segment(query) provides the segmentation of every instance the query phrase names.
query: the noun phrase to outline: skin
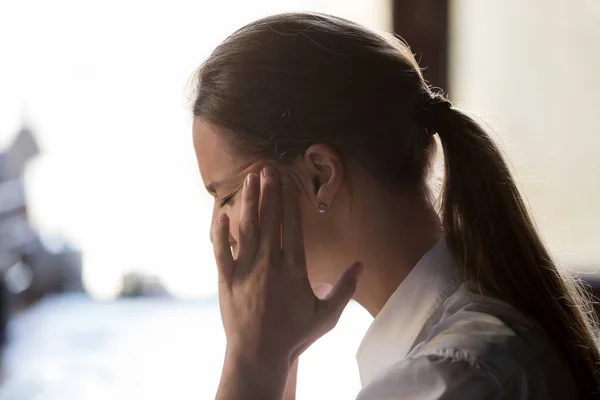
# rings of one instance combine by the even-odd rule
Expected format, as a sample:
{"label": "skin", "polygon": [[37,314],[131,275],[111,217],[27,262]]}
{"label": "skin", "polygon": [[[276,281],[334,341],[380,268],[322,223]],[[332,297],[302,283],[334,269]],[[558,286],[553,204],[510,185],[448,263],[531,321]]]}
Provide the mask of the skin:
{"label": "skin", "polygon": [[[439,239],[440,221],[421,187],[407,188],[400,194],[393,194],[371,178],[358,164],[343,164],[334,149],[322,144],[313,144],[294,165],[285,167],[262,160],[250,160],[237,156],[228,142],[233,135],[225,129],[196,117],[193,123],[194,145],[203,182],[215,199],[211,237],[219,270],[219,296],[227,343],[225,361],[217,399],[228,400],[248,398],[282,399],[292,364],[306,348],[335,325],[348,301],[353,297],[375,317],[416,263]],[[332,290],[324,299],[319,299],[311,287],[323,288],[323,284]],[[323,215],[317,211],[321,202],[330,207]],[[265,165],[272,174],[263,173]]]}

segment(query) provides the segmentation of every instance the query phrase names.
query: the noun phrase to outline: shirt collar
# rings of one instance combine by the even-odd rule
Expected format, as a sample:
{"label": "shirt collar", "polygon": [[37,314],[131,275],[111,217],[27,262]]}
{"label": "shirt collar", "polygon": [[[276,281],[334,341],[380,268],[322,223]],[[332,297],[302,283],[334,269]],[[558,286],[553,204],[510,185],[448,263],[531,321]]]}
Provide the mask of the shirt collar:
{"label": "shirt collar", "polygon": [[443,238],[420,259],[397,289],[390,297],[369,328],[360,345],[356,356],[361,380],[363,386],[367,384],[384,369],[405,358],[415,345],[419,334],[429,318],[447,297],[451,295],[464,280],[454,262],[451,254]]}

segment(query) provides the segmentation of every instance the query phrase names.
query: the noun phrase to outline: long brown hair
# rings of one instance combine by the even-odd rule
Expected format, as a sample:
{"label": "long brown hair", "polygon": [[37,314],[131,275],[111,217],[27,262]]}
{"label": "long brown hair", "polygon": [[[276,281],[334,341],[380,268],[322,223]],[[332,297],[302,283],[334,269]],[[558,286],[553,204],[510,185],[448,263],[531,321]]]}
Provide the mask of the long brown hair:
{"label": "long brown hair", "polygon": [[[232,143],[241,156],[275,160],[290,163],[300,157],[311,143],[325,143],[335,148],[343,158],[357,160],[384,184],[401,189],[411,185],[424,185],[436,146],[431,131],[438,133],[443,148],[445,176],[441,199],[441,212],[446,242],[468,276],[539,323],[567,362],[583,395],[594,392],[600,385],[599,352],[595,343],[596,321],[582,289],[574,279],[561,275],[539,236],[499,149],[481,126],[464,113],[443,100],[430,89],[407,45],[397,39],[373,32],[352,22],[323,14],[294,13],[273,16],[251,23],[234,33],[216,48],[197,73],[193,114],[228,128],[235,136]],[[446,106],[427,107],[436,102]]]}

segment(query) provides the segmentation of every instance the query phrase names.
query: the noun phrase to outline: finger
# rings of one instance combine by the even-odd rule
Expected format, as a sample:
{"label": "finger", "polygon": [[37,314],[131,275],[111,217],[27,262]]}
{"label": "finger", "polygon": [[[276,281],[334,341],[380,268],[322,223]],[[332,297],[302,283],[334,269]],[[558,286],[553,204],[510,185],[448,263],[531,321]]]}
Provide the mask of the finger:
{"label": "finger", "polygon": [[282,209],[282,252],[285,264],[293,268],[297,269],[304,275],[306,275],[305,251],[301,221],[301,214],[296,189],[290,177],[286,175],[282,175],[281,179],[283,204]]}
{"label": "finger", "polygon": [[320,309],[321,315],[329,329],[332,329],[337,323],[343,311],[354,294],[355,293],[359,277],[364,267],[361,262],[357,262],[345,270],[336,283],[333,288],[323,301],[320,302]]}
{"label": "finger", "polygon": [[243,273],[252,266],[256,255],[259,237],[259,217],[258,213],[260,190],[260,178],[256,173],[250,173],[246,179],[242,191],[241,207],[239,225],[239,233],[238,244],[239,248],[238,255],[238,266],[239,272]]}
{"label": "finger", "polygon": [[235,268],[235,265],[229,241],[229,219],[227,215],[223,213],[218,216],[217,223],[213,225],[212,239],[215,258],[219,274],[219,279],[229,284]]}
{"label": "finger", "polygon": [[281,252],[281,225],[280,194],[279,189],[278,174],[273,166],[264,166],[261,176],[261,201],[259,214],[260,222],[259,256],[266,257],[272,262],[278,260],[278,257]]}

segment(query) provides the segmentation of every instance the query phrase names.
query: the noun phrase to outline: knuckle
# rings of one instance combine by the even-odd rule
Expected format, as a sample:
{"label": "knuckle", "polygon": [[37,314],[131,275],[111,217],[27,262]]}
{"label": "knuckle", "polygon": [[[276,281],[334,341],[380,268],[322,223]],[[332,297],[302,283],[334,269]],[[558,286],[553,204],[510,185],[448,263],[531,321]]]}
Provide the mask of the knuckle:
{"label": "knuckle", "polygon": [[277,212],[277,207],[271,202],[265,201],[263,204],[261,211],[261,218],[270,220],[274,218],[276,216]]}
{"label": "knuckle", "polygon": [[299,220],[296,214],[297,213],[292,213],[290,218],[289,219],[289,223],[291,228],[297,228],[299,225]]}
{"label": "knuckle", "polygon": [[242,192],[242,196],[244,200],[250,202],[254,202],[256,196],[255,195],[252,191],[253,190],[243,190]]}
{"label": "knuckle", "polygon": [[283,270],[288,271],[291,275],[295,277],[296,276],[296,272],[294,267],[295,265],[292,260],[289,257],[285,256],[281,258],[280,262],[281,268],[282,266]]}
{"label": "knuckle", "polygon": [[263,191],[263,195],[275,202],[278,198],[279,197],[275,195],[278,194],[277,188],[275,182],[269,181],[268,181],[264,183]]}
{"label": "knuckle", "polygon": [[299,263],[299,261],[296,255],[292,253],[292,254],[289,253],[284,255],[283,260],[282,260],[286,268],[292,271],[297,275],[300,276],[299,272],[300,272],[298,267]]}
{"label": "knuckle", "polygon": [[272,205],[269,209],[268,211],[271,215],[271,217],[276,218],[277,218],[280,216],[280,212],[279,208],[275,205]]}
{"label": "knuckle", "polygon": [[224,231],[221,226],[218,226],[214,227],[211,233],[211,238],[213,243],[218,242],[221,238],[222,235],[223,237],[223,231]]}
{"label": "knuckle", "polygon": [[253,219],[248,219],[241,222],[239,227],[240,233],[246,237],[253,237],[256,231],[256,221]]}

